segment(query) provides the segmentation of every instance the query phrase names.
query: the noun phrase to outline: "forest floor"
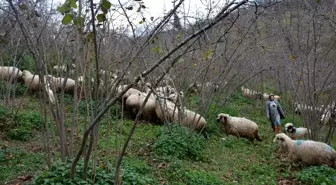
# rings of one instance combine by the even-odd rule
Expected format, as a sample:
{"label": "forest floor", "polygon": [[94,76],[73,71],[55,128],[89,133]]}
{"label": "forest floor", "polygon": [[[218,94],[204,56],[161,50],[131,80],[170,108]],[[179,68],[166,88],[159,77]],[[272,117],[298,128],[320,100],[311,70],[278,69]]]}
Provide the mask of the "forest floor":
{"label": "forest floor", "polygon": [[[138,125],[125,155],[125,161],[134,165],[136,169],[149,174],[147,178],[151,178],[160,184],[191,184],[195,185],[202,184],[265,184],[269,185],[276,184],[312,184],[308,181],[304,181],[305,176],[310,177],[315,176],[312,171],[302,175],[302,170],[309,167],[293,166],[276,152],[276,145],[273,141],[274,134],[265,115],[263,101],[251,100],[242,97],[239,92],[230,99],[230,103],[219,111],[235,116],[245,117],[254,121],[259,125],[259,132],[263,139],[262,142],[255,141],[252,143],[246,139],[225,135],[220,129],[216,121],[216,115],[207,118],[208,124],[211,128],[209,134],[209,139],[205,141],[205,146],[201,157],[197,159],[162,156],[155,152],[153,146],[165,126],[158,126],[143,122]],[[16,119],[12,118],[8,112],[8,108],[1,106],[0,113],[0,184],[28,184],[36,176],[48,170],[46,162],[46,156],[43,152],[44,148],[43,126],[39,125],[42,120],[39,116],[40,106],[38,101],[31,94],[23,98],[23,102]],[[100,137],[98,151],[98,159],[100,166],[104,168],[104,162],[109,160],[112,164],[117,154],[116,147],[123,144],[133,124],[133,120],[124,120],[122,126],[120,120],[112,120],[109,126],[105,118],[100,127]],[[288,122],[294,122],[300,127],[301,118],[291,114],[287,111],[286,119],[282,121],[283,125]],[[71,120],[71,113],[72,105],[71,98],[67,97],[66,101],[67,119]],[[331,145],[336,148],[335,136]],[[84,120],[84,116],[78,117],[79,121]],[[301,172],[301,180],[297,178]],[[80,104],[79,112],[83,111]],[[192,97],[192,101],[198,100]],[[336,174],[335,170],[331,173]]]}

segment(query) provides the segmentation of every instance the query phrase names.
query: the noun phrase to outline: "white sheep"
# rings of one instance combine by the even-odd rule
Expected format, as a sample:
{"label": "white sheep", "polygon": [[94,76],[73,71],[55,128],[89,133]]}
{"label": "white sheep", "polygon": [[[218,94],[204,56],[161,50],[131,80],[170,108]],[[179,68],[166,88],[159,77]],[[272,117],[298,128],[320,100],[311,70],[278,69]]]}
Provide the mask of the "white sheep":
{"label": "white sheep", "polygon": [[[59,66],[55,65],[54,67],[53,65],[53,68],[56,72],[61,73],[61,72],[66,73],[67,71],[68,65],[63,65]],[[72,75],[73,75],[75,71],[73,70],[77,67],[76,66],[75,64],[71,64],[70,66],[71,68],[69,70],[69,74]]]}
{"label": "white sheep", "polygon": [[[73,94],[75,90],[75,80],[71,79],[72,78],[68,78],[56,77],[51,76],[53,75],[48,75],[48,76],[52,83],[52,85],[58,92],[64,89],[64,92],[67,93]],[[64,85],[65,82],[65,87]]]}
{"label": "white sheep", "polygon": [[50,103],[54,105],[55,103],[55,97],[53,91],[52,92],[51,87],[49,83],[46,83],[45,85],[45,89],[47,93],[48,97]]}
{"label": "white sheep", "polygon": [[[27,70],[24,70],[22,73],[22,77],[28,89],[35,92],[42,88],[40,82],[39,75],[34,75]],[[46,79],[44,76],[44,83],[46,83]]]}
{"label": "white sheep", "polygon": [[274,143],[275,141],[280,148],[280,149],[287,153],[288,153],[289,158],[294,162],[301,161],[306,164],[309,165],[322,165],[326,164],[330,167],[336,168],[336,151],[330,146],[324,143],[310,140],[292,140],[290,137],[283,133],[281,133],[276,135],[273,141]]}
{"label": "white sheep", "polygon": [[28,71],[26,70],[25,69],[22,73],[22,77],[28,89],[34,92],[36,92],[40,90],[41,89],[45,90],[47,92],[50,103],[54,104],[55,102],[55,98],[53,92],[50,88],[50,83],[47,82],[46,77],[44,77],[43,81],[45,85],[44,87],[40,86],[42,85],[39,78],[39,75],[34,75]]}
{"label": "white sheep", "polygon": [[304,137],[307,137],[310,131],[309,129],[302,127],[297,128],[292,124],[294,123],[287,123],[286,125],[285,123],[286,133],[291,139],[296,139]]}
{"label": "white sheep", "polygon": [[261,137],[258,134],[258,125],[254,122],[243,117],[235,117],[231,116],[228,114],[220,113],[217,118],[217,122],[221,122],[221,124],[223,127],[225,133],[233,135],[237,137],[242,137],[250,139],[252,142],[255,139],[259,140],[257,141],[262,141]]}
{"label": "white sheep", "polygon": [[201,131],[206,127],[207,123],[207,122],[204,117],[203,117],[199,114],[195,112],[188,109],[184,109],[183,113],[181,114],[182,118],[181,119],[180,124],[189,128],[193,130],[200,131]]}
{"label": "white sheep", "polygon": [[[152,93],[146,103],[143,110],[143,114],[142,112],[144,119],[145,119],[149,121],[154,123],[158,123],[159,120],[158,119],[157,115],[155,111],[155,107],[156,103],[155,98]],[[140,107],[144,102],[148,94],[146,93],[142,93],[140,94],[139,103],[139,110],[140,108]]]}
{"label": "white sheep", "polygon": [[246,98],[255,99],[260,99],[261,101],[262,97],[262,94],[258,92],[251,90],[242,86],[241,88],[242,92],[242,96]]}
{"label": "white sheep", "polygon": [[157,98],[155,105],[155,112],[158,118],[161,122],[162,124],[166,122],[164,121],[167,121],[171,123],[176,123],[178,122],[178,118],[179,110],[177,106],[172,102],[168,100],[158,99]]}
{"label": "white sheep", "polygon": [[[138,90],[133,88],[131,88],[129,89],[125,92],[126,93],[122,95],[122,100],[125,101],[131,94],[140,93],[142,92]],[[127,86],[128,85],[120,85],[119,87],[118,85],[117,92],[117,93],[121,93]]]}
{"label": "white sheep", "polygon": [[17,82],[22,80],[22,71],[15,67],[5,66],[0,66],[0,80],[4,80],[10,82]]}

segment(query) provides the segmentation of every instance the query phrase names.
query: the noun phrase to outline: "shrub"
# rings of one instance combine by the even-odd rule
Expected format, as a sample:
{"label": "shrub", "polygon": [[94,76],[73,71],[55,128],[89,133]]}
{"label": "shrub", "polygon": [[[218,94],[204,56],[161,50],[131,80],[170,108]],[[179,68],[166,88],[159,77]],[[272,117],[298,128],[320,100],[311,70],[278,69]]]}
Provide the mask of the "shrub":
{"label": "shrub", "polygon": [[171,156],[175,157],[179,159],[183,159],[188,158],[196,160],[200,160],[203,154],[205,146],[205,141],[204,137],[199,134],[193,133],[186,127],[181,127],[177,124],[171,126],[172,130],[171,134],[166,127],[163,127],[158,138],[153,146],[153,150],[157,155],[164,156]]}
{"label": "shrub", "polygon": [[306,183],[314,185],[321,185],[319,184],[331,185],[336,184],[336,170],[328,167],[329,166],[322,165],[324,166],[315,166],[304,169],[296,175],[296,178],[300,181],[304,183]]}
{"label": "shrub", "polygon": [[34,112],[22,113],[18,113],[14,118],[15,126],[19,126],[28,127],[36,129],[40,129],[43,128],[43,121],[40,115],[40,113],[33,111]]}
{"label": "shrub", "polygon": [[[99,185],[114,184],[114,171],[107,173],[105,169],[96,166],[95,181],[90,178],[94,176],[91,163],[90,165],[89,163],[88,176],[87,180],[83,180],[81,177],[83,176],[84,163],[82,160],[78,163],[76,171],[76,175],[73,180],[69,178],[69,174],[70,170],[71,162],[69,159],[65,164],[60,162],[53,166],[50,172],[45,172],[33,180],[32,184],[40,185],[59,184],[92,184]],[[149,168],[145,163],[138,161],[130,160],[130,162],[124,162],[125,167],[122,171],[122,177],[123,185],[131,185],[136,184],[138,185],[159,184],[157,181],[147,174],[151,174],[151,170]]]}
{"label": "shrub", "polygon": [[28,129],[24,127],[18,127],[20,128],[11,129],[7,134],[8,137],[14,140],[26,141],[30,139],[31,135],[31,131]]}

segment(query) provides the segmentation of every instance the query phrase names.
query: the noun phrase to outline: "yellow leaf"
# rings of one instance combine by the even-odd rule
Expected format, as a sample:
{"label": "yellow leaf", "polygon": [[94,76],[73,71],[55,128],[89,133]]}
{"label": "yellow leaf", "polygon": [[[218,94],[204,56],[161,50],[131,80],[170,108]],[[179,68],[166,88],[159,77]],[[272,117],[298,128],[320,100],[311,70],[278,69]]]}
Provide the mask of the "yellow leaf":
{"label": "yellow leaf", "polygon": [[292,53],[289,58],[292,60],[294,60],[296,58]]}

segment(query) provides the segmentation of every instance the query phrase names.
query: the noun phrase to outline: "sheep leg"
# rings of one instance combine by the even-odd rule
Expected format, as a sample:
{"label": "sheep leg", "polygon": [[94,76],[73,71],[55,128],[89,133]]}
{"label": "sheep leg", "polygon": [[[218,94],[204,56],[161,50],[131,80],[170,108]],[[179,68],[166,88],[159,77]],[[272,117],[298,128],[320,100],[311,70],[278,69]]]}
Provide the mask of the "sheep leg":
{"label": "sheep leg", "polygon": [[235,136],[239,138],[240,136],[239,132],[235,130],[233,130],[232,132],[231,130],[231,135]]}

